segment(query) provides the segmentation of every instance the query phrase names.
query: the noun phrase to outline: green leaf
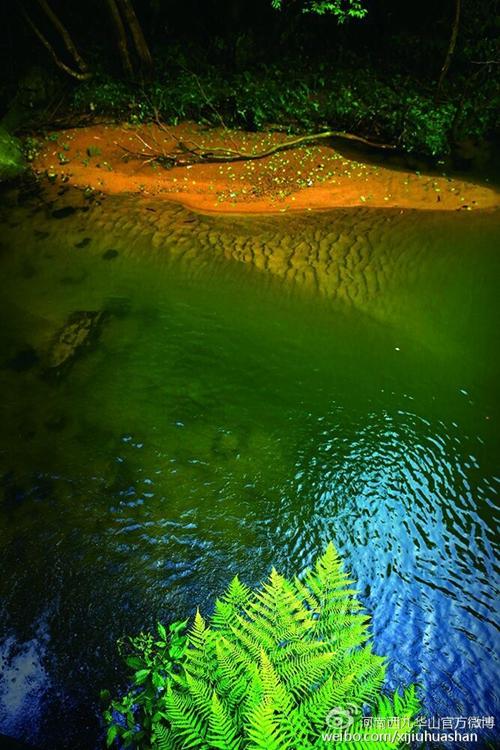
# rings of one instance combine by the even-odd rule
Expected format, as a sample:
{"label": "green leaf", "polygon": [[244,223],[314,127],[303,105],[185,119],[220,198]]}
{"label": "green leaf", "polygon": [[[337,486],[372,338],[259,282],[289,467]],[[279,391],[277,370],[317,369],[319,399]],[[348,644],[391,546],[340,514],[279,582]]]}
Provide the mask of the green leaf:
{"label": "green leaf", "polygon": [[186,628],[189,621],[188,619],[181,621],[177,621],[170,624],[169,629],[170,633],[174,634],[178,633]]}
{"label": "green leaf", "polygon": [[143,660],[136,656],[130,656],[125,659],[125,663],[132,668],[136,670],[141,668],[143,665]]}
{"label": "green leaf", "polygon": [[107,747],[110,747],[113,743],[115,739],[117,736],[117,732],[118,732],[116,724],[112,724],[108,729],[107,731],[106,740]]}
{"label": "green leaf", "polygon": [[141,669],[135,673],[134,679],[136,684],[140,684],[144,682],[151,673],[151,669]]}

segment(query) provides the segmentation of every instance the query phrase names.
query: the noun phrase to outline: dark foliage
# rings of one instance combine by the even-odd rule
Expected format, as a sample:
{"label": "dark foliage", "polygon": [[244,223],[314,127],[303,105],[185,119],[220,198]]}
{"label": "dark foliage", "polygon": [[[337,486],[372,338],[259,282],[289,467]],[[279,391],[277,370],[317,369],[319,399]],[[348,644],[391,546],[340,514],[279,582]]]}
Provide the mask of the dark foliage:
{"label": "dark foliage", "polygon": [[[43,113],[46,121],[66,110],[143,121],[159,116],[169,123],[186,118],[219,125],[221,116],[226,124],[254,130],[274,124],[295,133],[324,126],[395,143],[404,151],[442,157],[463,141],[493,139],[497,133],[499,104],[498,65],[495,51],[500,24],[494,0],[462,0],[462,13],[457,45],[446,78],[437,96],[437,83],[449,42],[454,4],[425,1],[419,4],[402,4],[396,0],[372,0],[364,17],[339,23],[334,13],[303,13],[312,4],[289,0],[273,8],[272,0],[217,0],[164,3],[159,0],[133,0],[137,16],[152,53],[153,65],[148,70],[135,53],[132,32],[126,33],[133,70],[125,71],[106,2],[73,3],[71,15],[62,0],[52,0],[51,5],[64,21],[92,73],[92,78],[77,83],[58,70],[19,13],[14,8],[6,15],[0,50],[3,74],[0,89],[9,126],[24,125],[31,115]],[[50,30],[33,1],[24,4],[66,64],[64,46]]]}

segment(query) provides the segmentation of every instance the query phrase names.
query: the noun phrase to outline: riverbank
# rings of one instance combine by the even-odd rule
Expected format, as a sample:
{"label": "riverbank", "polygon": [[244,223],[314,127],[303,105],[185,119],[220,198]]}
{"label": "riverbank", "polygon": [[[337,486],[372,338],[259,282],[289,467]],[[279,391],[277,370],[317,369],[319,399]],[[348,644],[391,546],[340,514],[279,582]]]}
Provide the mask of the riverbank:
{"label": "riverbank", "polygon": [[256,153],[289,139],[284,133],[251,133],[220,128],[204,128],[193,122],[162,128],[156,125],[97,125],[53,132],[47,136],[33,162],[34,171],[54,181],[111,194],[132,193],[174,201],[201,212],[244,213],[274,213],[295,210],[314,210],[359,206],[435,210],[472,210],[500,206],[499,194],[494,188],[445,175],[435,175],[364,162],[326,144],[302,146],[257,160],[193,165],[167,169],[150,159],[151,152],[146,144],[157,150],[168,152],[180,141],[206,148],[223,146],[250,153]]}

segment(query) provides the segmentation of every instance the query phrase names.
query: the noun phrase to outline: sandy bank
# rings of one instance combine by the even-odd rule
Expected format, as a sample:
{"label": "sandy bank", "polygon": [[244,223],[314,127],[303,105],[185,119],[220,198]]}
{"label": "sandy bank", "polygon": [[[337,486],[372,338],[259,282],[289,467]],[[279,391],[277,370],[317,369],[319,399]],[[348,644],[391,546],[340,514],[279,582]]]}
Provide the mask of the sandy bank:
{"label": "sandy bank", "polygon": [[[209,147],[224,145],[251,153],[287,139],[283,134],[248,133],[218,129],[205,129],[192,122],[162,130],[155,125],[130,126],[98,125],[56,132],[48,136],[33,164],[36,172],[79,187],[96,189],[110,194],[133,193],[178,202],[192,209],[204,212],[239,213],[275,213],[293,210],[312,210],[359,206],[435,210],[470,210],[497,207],[500,203],[498,192],[492,188],[443,175],[438,176],[368,164],[345,156],[327,145],[304,146],[259,160],[224,164],[206,164],[166,169],[147,159],[148,150],[144,143],[169,150],[179,140]],[[129,158],[124,148],[145,153],[145,160]]]}

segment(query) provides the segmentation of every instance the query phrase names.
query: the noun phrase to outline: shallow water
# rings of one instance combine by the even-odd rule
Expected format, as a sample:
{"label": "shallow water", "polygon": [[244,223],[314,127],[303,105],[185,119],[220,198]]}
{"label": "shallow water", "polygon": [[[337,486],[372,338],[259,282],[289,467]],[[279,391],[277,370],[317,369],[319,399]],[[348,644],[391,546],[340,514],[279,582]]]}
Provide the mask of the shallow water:
{"label": "shallow water", "polygon": [[[114,643],[118,636],[193,613],[197,602],[205,612],[236,571],[247,583],[258,583],[273,565],[286,574],[301,571],[332,538],[358,583],[362,600],[372,615],[376,650],[389,656],[389,687],[417,680],[429,716],[492,716],[496,711],[498,629],[495,623],[495,508],[499,492],[497,382],[499,367],[497,334],[500,218],[494,214],[448,215],[355,211],[297,218],[238,219],[194,218],[186,212],[172,214],[185,233],[169,233],[170,209],[116,198],[86,211],[70,193],[57,203],[42,203],[35,195],[4,209],[0,267],[3,324],[1,329],[0,528],[0,633],[0,732],[27,739],[48,750],[99,747],[98,692],[125,684]],[[50,343],[72,311],[107,310],[97,341],[58,375],[48,369]],[[305,244],[305,256],[296,264],[288,252]],[[234,257],[218,248],[244,247]],[[74,200],[78,211],[63,210]]]}

